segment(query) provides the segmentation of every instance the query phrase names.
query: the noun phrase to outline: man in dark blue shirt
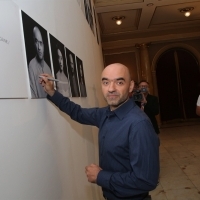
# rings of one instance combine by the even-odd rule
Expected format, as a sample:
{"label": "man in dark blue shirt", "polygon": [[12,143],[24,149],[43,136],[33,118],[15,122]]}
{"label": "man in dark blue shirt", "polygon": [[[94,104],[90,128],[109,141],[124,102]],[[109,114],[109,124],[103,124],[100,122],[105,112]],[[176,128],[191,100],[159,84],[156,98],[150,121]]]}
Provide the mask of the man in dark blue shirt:
{"label": "man in dark blue shirt", "polygon": [[143,111],[129,98],[129,94],[133,89],[134,83],[131,79],[129,71],[127,67],[119,63],[115,63],[106,67],[103,71],[101,79],[102,83],[102,90],[104,97],[108,104],[108,106],[103,108],[82,108],[68,99],[61,94],[54,90],[53,82],[48,81],[49,74],[41,74],[43,77],[40,82],[48,94],[47,98],[55,104],[61,110],[69,115],[74,120],[80,123],[95,126],[99,128],[99,165],[93,164],[88,165],[85,169],[86,174],[89,182],[94,183],[102,187],[104,198],[110,200],[141,200],[148,199],[148,192],[154,189],[157,185],[159,173],[159,140],[149,119]]}

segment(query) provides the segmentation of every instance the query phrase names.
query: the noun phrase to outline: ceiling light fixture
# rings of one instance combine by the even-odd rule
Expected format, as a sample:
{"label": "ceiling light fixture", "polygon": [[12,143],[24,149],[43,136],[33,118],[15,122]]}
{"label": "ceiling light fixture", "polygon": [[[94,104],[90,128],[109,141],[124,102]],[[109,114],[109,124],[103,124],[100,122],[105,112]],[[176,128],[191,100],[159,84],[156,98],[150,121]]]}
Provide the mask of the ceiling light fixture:
{"label": "ceiling light fixture", "polygon": [[187,17],[189,17],[191,14],[190,10],[191,11],[195,8],[193,7],[185,7],[187,8],[182,8],[178,10],[182,13],[185,13],[183,14]]}
{"label": "ceiling light fixture", "polygon": [[126,19],[125,18],[125,16],[116,16],[111,19],[115,21],[117,25],[121,25],[122,24],[122,20]]}
{"label": "ceiling light fixture", "polygon": [[147,6],[150,7],[154,5],[153,3],[148,3]]}

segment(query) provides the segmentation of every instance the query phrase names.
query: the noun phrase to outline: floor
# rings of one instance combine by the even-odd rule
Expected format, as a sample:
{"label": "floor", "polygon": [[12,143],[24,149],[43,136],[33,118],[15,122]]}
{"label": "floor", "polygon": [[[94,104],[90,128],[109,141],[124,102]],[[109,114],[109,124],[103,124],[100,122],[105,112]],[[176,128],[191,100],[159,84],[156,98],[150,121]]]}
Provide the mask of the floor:
{"label": "floor", "polygon": [[159,135],[161,143],[160,148],[160,181],[156,189],[150,192],[152,200],[200,200],[200,124],[188,124],[184,126],[177,126],[161,128],[160,130],[161,132]]}

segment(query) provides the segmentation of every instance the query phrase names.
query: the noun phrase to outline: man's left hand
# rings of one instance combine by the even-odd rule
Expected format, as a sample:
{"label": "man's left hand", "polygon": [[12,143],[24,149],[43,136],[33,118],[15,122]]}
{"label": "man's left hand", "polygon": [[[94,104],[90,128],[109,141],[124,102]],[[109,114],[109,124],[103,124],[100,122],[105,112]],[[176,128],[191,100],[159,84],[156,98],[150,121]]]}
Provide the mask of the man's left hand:
{"label": "man's left hand", "polygon": [[85,172],[87,176],[89,182],[94,183],[96,183],[97,178],[99,171],[103,170],[97,165],[95,164],[91,164],[85,167]]}

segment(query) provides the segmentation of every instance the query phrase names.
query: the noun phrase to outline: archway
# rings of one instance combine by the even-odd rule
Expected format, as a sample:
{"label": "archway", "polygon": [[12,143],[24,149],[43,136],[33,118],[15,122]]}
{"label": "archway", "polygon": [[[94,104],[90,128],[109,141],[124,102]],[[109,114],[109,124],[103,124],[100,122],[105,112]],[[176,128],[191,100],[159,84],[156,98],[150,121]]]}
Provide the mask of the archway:
{"label": "archway", "polygon": [[173,120],[189,120],[197,117],[195,113],[196,101],[200,91],[200,76],[199,63],[196,57],[189,51],[183,48],[174,47],[167,50],[162,53],[157,60],[155,69],[156,73],[157,91],[159,97],[160,105],[160,117],[162,122],[167,122]]}

